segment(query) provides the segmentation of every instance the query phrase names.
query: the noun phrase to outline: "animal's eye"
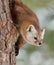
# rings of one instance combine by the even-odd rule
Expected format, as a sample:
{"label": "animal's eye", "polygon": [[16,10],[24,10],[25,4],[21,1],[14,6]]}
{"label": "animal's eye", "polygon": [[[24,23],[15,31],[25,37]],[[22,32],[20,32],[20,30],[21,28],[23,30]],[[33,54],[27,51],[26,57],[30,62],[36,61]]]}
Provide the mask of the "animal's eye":
{"label": "animal's eye", "polygon": [[35,40],[37,40],[37,37],[34,37]]}
{"label": "animal's eye", "polygon": [[30,25],[29,32],[31,32],[31,27]]}

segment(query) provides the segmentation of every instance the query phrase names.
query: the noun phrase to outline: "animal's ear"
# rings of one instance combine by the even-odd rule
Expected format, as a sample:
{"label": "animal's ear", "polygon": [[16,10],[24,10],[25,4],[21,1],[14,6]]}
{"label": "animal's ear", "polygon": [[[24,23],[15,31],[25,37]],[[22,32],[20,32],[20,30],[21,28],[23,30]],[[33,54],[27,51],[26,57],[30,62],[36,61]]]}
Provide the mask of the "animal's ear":
{"label": "animal's ear", "polygon": [[27,30],[29,32],[31,32],[32,26],[29,26]]}
{"label": "animal's ear", "polygon": [[41,32],[41,39],[43,39],[44,38],[45,30],[46,29],[42,29]]}

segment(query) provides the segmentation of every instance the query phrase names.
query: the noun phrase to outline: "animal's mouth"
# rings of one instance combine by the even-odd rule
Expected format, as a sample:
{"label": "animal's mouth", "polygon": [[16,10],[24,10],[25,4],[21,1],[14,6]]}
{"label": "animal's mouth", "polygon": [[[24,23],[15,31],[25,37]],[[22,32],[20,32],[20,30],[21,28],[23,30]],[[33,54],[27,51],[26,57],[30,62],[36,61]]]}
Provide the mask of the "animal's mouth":
{"label": "animal's mouth", "polygon": [[42,45],[42,43],[38,43],[37,41],[32,41],[34,42],[27,40],[27,43],[32,44],[30,45],[38,46],[38,47]]}
{"label": "animal's mouth", "polygon": [[37,41],[34,41],[34,43],[37,43]]}
{"label": "animal's mouth", "polygon": [[38,45],[36,46],[41,46],[43,44],[36,41],[34,41],[34,44]]}

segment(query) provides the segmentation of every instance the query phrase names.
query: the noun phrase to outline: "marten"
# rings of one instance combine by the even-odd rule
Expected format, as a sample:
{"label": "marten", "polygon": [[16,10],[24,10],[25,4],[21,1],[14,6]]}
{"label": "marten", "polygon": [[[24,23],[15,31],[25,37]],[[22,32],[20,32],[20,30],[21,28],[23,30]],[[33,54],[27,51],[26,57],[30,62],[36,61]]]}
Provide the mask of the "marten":
{"label": "marten", "polygon": [[17,57],[19,49],[20,48],[26,43],[28,43],[32,45],[39,46],[42,44],[44,33],[45,30],[40,28],[40,25],[37,17],[34,13],[33,11],[32,11],[24,4],[19,0],[13,0],[12,6],[11,9],[11,13],[13,21],[13,22],[16,26],[16,27],[19,32],[19,36],[17,42],[15,44],[15,52]]}

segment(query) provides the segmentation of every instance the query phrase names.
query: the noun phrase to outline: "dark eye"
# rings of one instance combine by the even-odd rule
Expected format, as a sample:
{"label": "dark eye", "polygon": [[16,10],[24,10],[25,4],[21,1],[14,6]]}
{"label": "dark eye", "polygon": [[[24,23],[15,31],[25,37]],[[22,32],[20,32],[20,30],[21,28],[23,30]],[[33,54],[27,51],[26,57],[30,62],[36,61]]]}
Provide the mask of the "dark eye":
{"label": "dark eye", "polygon": [[34,37],[35,40],[37,40],[37,37]]}
{"label": "dark eye", "polygon": [[30,25],[29,32],[31,32],[31,27]]}

